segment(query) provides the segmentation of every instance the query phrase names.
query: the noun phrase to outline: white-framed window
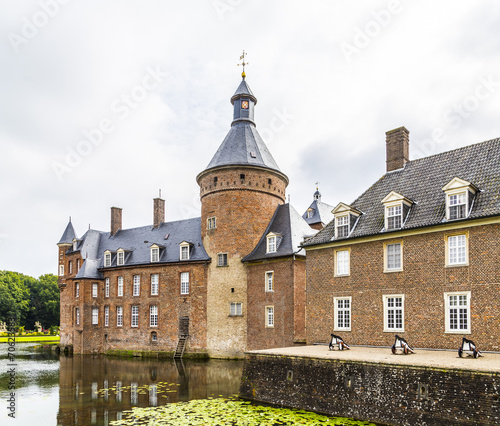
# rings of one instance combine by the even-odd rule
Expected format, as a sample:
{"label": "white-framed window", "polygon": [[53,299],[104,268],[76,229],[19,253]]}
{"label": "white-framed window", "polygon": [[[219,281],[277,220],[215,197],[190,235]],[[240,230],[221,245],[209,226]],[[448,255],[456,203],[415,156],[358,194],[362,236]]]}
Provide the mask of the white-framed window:
{"label": "white-framed window", "polygon": [[93,298],[97,298],[98,296],[98,283],[93,283],[92,286],[92,296]]}
{"label": "white-framed window", "polygon": [[467,234],[461,234],[455,235],[447,236],[447,266],[468,265],[468,253]]}
{"label": "white-framed window", "polygon": [[189,249],[190,249],[190,245],[187,243],[181,243],[180,246],[180,260],[189,260],[190,256]]}
{"label": "white-framed window", "polygon": [[217,266],[221,267],[224,266],[228,266],[228,262],[227,253],[219,253],[218,256],[218,261]]}
{"label": "white-framed window", "polygon": [[336,217],[336,227],[335,232],[336,238],[341,238],[348,237],[349,233],[349,215],[344,215],[346,216],[342,216]]}
{"label": "white-framed window", "polygon": [[104,255],[104,266],[106,267],[110,267],[111,265],[111,253],[109,252],[105,252]]}
{"label": "white-framed window", "polygon": [[403,270],[402,253],[402,242],[394,242],[392,243],[388,243],[384,244],[384,272],[388,272],[401,271]]}
{"label": "white-framed window", "polygon": [[267,271],[265,274],[265,291],[268,292],[273,292],[274,290],[274,271]]}
{"label": "white-framed window", "polygon": [[75,319],[76,325],[79,325],[80,323],[80,310],[77,306],[77,308],[75,308]]}
{"label": "white-framed window", "polygon": [[395,205],[397,206],[392,206],[386,207],[387,223],[387,229],[390,230],[394,229],[398,229],[402,227],[402,205]]}
{"label": "white-framed window", "polygon": [[158,306],[154,305],[152,306],[150,306],[150,327],[157,327],[158,325]]}
{"label": "white-framed window", "polygon": [[80,269],[80,259],[77,259],[77,273]]}
{"label": "white-framed window", "polygon": [[314,214],[314,209],[311,209],[307,210],[307,212],[306,217],[308,218],[312,218]]}
{"label": "white-framed window", "polygon": [[335,276],[346,276],[350,274],[350,255],[349,250],[337,250],[335,253],[335,259],[336,263],[335,272]]}
{"label": "white-framed window", "polygon": [[274,326],[274,306],[266,306],[265,309],[266,318],[265,319],[265,324],[266,328],[273,328]]}
{"label": "white-framed window", "polygon": [[230,305],[230,316],[241,316],[242,314],[242,303],[240,302],[231,302]]}
{"label": "white-framed window", "polygon": [[446,310],[445,315],[445,333],[451,333],[467,334],[471,333],[470,312],[470,304],[471,292],[451,292],[449,293],[444,293]]}
{"label": "white-framed window", "polygon": [[64,265],[62,264],[60,265],[59,266],[59,276],[64,276]]}
{"label": "white-framed window", "polygon": [[68,273],[71,274],[72,272],[72,261],[69,261],[68,264]]}
{"label": "white-framed window", "polygon": [[159,274],[152,274],[151,277],[151,295],[158,295],[159,289]]}
{"label": "white-framed window", "polygon": [[117,326],[119,327],[123,326],[123,307],[121,306],[117,306],[116,308],[116,312]]}
{"label": "white-framed window", "polygon": [[93,325],[97,325],[98,323],[98,309],[97,307],[93,307],[92,310],[92,323]]}
{"label": "white-framed window", "polygon": [[383,295],[384,313],[384,332],[404,331],[404,295]]}
{"label": "white-framed window", "polygon": [[125,264],[125,254],[124,250],[121,249],[117,251],[117,265],[120,266]]}
{"label": "white-framed window", "polygon": [[467,214],[467,195],[466,191],[461,193],[448,195],[448,219],[451,220],[466,218]]}
{"label": "white-framed window", "polygon": [[185,294],[189,294],[189,272],[182,272],[180,275],[181,286],[180,287],[180,294],[185,295]]}
{"label": "white-framed window", "polygon": [[151,262],[159,262],[159,247],[155,246],[152,246],[151,249]]}
{"label": "white-framed window", "polygon": [[139,317],[139,306],[132,306],[131,309],[131,327],[138,327]]}
{"label": "white-framed window", "polygon": [[75,285],[75,297],[78,298],[79,296],[79,289],[80,287],[78,282],[76,282]]}
{"label": "white-framed window", "polygon": [[272,234],[267,236],[267,246],[266,253],[275,253],[277,250],[277,239],[276,235]]}
{"label": "white-framed window", "polygon": [[133,296],[139,296],[140,294],[140,275],[134,275],[133,278]]}
{"label": "white-framed window", "polygon": [[122,297],[123,295],[123,291],[124,285],[123,276],[119,276],[117,279],[117,296]]}
{"label": "white-framed window", "polygon": [[105,297],[109,297],[110,295],[110,278],[106,278],[105,281]]}
{"label": "white-framed window", "polygon": [[212,217],[207,219],[207,229],[215,229],[216,227],[216,217]]}
{"label": "white-framed window", "polygon": [[351,307],[352,297],[334,297],[334,330],[339,331],[341,330],[346,331],[351,331]]}
{"label": "white-framed window", "polygon": [[104,309],[104,326],[109,326],[109,306],[105,306]]}
{"label": "white-framed window", "polygon": [[76,239],[74,239],[73,242],[73,251],[76,251],[77,249],[77,247],[78,243]]}

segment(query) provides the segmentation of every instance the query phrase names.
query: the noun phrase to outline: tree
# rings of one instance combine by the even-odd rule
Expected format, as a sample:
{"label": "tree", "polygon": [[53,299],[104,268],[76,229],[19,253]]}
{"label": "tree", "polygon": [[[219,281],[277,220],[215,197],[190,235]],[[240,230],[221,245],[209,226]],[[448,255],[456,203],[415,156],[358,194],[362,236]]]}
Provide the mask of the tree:
{"label": "tree", "polygon": [[0,320],[6,322],[14,318],[17,325],[23,324],[29,311],[30,291],[26,284],[36,281],[35,279],[16,272],[6,271],[0,271]]}
{"label": "tree", "polygon": [[30,306],[29,313],[25,322],[27,328],[33,329],[35,322],[39,321],[45,330],[52,326],[58,326],[60,319],[60,294],[57,281],[57,276],[50,274],[44,274],[36,280],[28,285],[30,290]]}

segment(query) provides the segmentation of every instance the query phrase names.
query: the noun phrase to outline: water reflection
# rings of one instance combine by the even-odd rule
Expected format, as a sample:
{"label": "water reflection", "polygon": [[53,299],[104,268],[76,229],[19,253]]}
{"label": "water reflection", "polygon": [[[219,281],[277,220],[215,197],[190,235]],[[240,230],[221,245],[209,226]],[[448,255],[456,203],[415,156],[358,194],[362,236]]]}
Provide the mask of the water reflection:
{"label": "water reflection", "polygon": [[58,423],[62,425],[107,425],[110,421],[122,418],[122,412],[134,406],[143,407],[161,405],[170,402],[186,401],[194,399],[204,399],[210,396],[221,396],[228,397],[238,393],[243,365],[241,361],[214,360],[204,361],[188,361],[158,360],[135,358],[131,359],[111,358],[103,356],[88,356],[76,355],[72,357],[60,356],[60,363],[59,386],[60,384]]}

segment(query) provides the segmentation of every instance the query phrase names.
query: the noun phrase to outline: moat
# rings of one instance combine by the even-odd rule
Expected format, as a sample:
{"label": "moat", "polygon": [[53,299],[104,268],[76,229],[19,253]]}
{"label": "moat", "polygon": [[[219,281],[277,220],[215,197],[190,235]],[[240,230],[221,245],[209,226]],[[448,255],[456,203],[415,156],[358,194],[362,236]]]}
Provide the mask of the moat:
{"label": "moat", "polygon": [[[42,350],[32,343],[16,343],[15,378],[16,392],[15,417],[11,424],[24,425],[34,424],[43,425],[107,425],[118,419],[126,418],[126,411],[134,407],[153,407],[182,401],[203,400],[214,398],[231,398],[238,394],[243,370],[243,361],[226,360],[182,361],[96,356],[72,356],[58,355],[49,349]],[[7,346],[1,343],[2,355],[2,368],[0,372],[1,424],[7,424],[7,413],[5,401],[9,398],[9,379],[6,354]]]}

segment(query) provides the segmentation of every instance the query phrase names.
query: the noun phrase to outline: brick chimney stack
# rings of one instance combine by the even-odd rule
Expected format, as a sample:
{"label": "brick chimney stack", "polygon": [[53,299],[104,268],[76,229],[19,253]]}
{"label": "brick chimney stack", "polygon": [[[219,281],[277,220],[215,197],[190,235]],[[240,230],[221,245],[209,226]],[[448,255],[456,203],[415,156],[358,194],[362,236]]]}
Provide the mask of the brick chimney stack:
{"label": "brick chimney stack", "polygon": [[160,198],[154,198],[154,207],[153,228],[159,228],[160,225],[165,222],[165,200]]}
{"label": "brick chimney stack", "polygon": [[386,170],[387,172],[403,168],[405,163],[409,161],[409,132],[404,126],[396,129],[386,132]]}
{"label": "brick chimney stack", "polygon": [[111,236],[114,236],[122,227],[122,208],[115,207],[111,207]]}

